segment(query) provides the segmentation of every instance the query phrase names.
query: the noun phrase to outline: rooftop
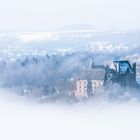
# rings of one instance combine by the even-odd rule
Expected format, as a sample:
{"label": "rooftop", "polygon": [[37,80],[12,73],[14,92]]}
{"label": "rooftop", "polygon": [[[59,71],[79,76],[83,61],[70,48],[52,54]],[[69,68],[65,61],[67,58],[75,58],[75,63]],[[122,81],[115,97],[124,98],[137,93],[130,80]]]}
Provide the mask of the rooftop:
{"label": "rooftop", "polygon": [[98,68],[94,69],[88,69],[80,71],[79,78],[82,80],[87,80],[85,79],[89,80],[87,79],[94,80],[103,80],[105,77],[105,69],[101,68]]}

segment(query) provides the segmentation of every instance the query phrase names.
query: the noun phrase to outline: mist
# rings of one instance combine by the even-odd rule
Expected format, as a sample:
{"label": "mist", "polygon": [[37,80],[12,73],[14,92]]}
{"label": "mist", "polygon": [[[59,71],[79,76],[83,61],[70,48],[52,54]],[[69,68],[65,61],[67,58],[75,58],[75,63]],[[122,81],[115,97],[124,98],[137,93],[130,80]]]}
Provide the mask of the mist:
{"label": "mist", "polygon": [[135,89],[131,88],[122,89],[118,84],[113,84],[103,88],[99,89],[99,94],[94,95],[90,98],[80,100],[76,100],[74,93],[76,89],[76,80],[79,75],[79,71],[90,67],[91,58],[96,65],[109,65],[111,68],[113,60],[129,60],[131,63],[136,62],[137,66],[136,69],[137,73],[136,77],[135,86],[140,87],[140,15],[139,0],[81,0],[26,0],[0,0],[0,88],[0,140],[140,140],[140,136],[139,132],[140,128],[140,88]]}
{"label": "mist", "polygon": [[[30,98],[34,100],[40,100],[51,95],[54,93],[58,95],[53,95],[56,101],[71,101],[72,95],[75,89],[75,80],[78,76],[80,70],[85,68],[89,68],[92,57],[95,64],[100,65],[107,65],[111,66],[114,60],[129,60],[131,63],[136,62],[137,64],[137,80],[139,83],[140,75],[140,63],[139,46],[140,44],[139,39],[140,33],[139,31],[131,32],[123,32],[86,30],[80,30],[76,31],[70,31],[50,32],[18,33],[8,34],[10,33],[1,34],[0,39],[1,48],[0,53],[0,87],[10,91],[22,97],[22,96]],[[134,100],[139,100],[140,98],[138,92],[140,91],[134,91],[129,89],[125,92],[119,88],[114,87],[107,92],[102,92],[100,98],[104,98],[104,100],[109,100],[115,96],[115,100],[125,101]],[[47,102],[51,100],[47,100]]]}
{"label": "mist", "polygon": [[[39,140],[66,140],[64,139],[73,140],[71,139],[78,140],[113,140],[139,140],[140,138],[139,134],[140,124],[139,117],[140,119],[140,99],[139,90],[135,90],[131,89],[125,90],[114,84],[108,91],[100,91],[98,95],[93,97],[93,98],[76,102],[73,102],[71,94],[75,89],[75,84],[73,81],[80,69],[89,67],[91,59],[92,57],[96,64],[111,65],[114,58],[126,60],[137,63],[137,80],[140,76],[139,33],[140,32],[130,33],[113,33],[115,32],[108,33],[102,32],[98,34],[97,32],[79,32],[64,32],[57,33],[53,36],[54,32],[49,37],[50,33],[32,33],[10,34],[1,34],[0,41],[1,46],[0,55],[1,53],[0,62],[0,139],[3,140]],[[55,88],[57,94],[49,94]],[[135,39],[132,38],[135,34]]]}
{"label": "mist", "polygon": [[[15,96],[15,94],[10,93],[6,91],[0,91],[0,115],[1,113],[0,122],[0,139],[5,140],[23,140],[27,139],[28,140],[32,140],[30,139],[37,140],[39,139],[44,140],[48,139],[51,140],[60,140],[58,139],[64,140],[66,139],[71,140],[71,139],[78,140],[76,139],[86,140],[84,139],[93,140],[93,139],[100,140],[133,140],[131,139],[139,140],[140,136],[139,137],[140,121],[139,122],[140,114],[140,106],[139,102],[135,101],[119,104],[121,103],[111,103],[103,101],[97,102],[79,103],[71,106],[58,103],[53,104],[51,103],[41,104],[29,101],[25,99],[24,100]],[[7,97],[3,96],[7,94]],[[14,96],[14,98],[10,97]]]}

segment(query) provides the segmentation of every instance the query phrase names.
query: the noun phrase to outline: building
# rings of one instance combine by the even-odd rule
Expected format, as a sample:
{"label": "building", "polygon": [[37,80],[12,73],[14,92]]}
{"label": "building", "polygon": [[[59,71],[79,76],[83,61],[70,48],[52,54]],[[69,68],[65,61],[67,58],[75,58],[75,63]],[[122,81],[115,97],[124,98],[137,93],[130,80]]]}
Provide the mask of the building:
{"label": "building", "polygon": [[94,67],[96,68],[92,68],[80,71],[79,75],[79,79],[77,80],[76,85],[75,97],[89,97],[94,95],[97,94],[99,88],[100,89],[102,86],[103,88],[105,77],[105,69],[104,67],[100,68],[102,67]]}
{"label": "building", "polygon": [[116,74],[117,75],[116,80],[121,87],[126,88],[135,88],[137,86],[136,77],[136,63],[133,63],[132,65],[128,62],[130,61],[125,60],[127,61],[114,61],[114,63]]}
{"label": "building", "polygon": [[98,94],[98,92],[101,88],[106,87],[111,88],[112,83],[113,84],[117,84],[120,85],[121,88],[139,88],[139,87],[136,81],[136,63],[130,64],[129,61],[114,61],[114,68],[110,68],[109,66],[98,65],[94,65],[93,59],[91,65],[90,63],[90,68],[86,69],[80,71],[78,78],[79,76],[79,78],[76,83],[76,86],[75,97],[89,97]]}

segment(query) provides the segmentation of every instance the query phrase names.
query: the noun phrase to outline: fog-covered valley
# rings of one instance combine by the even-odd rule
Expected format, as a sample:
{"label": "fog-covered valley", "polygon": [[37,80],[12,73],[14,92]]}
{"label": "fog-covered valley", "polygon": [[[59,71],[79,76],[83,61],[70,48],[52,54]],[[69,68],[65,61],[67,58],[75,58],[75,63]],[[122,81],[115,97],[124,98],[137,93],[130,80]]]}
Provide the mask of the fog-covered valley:
{"label": "fog-covered valley", "polygon": [[67,139],[80,140],[128,140],[139,140],[140,119],[140,99],[139,90],[130,89],[126,91],[117,86],[113,86],[107,91],[101,91],[99,95],[90,99],[79,102],[75,102],[73,99],[73,92],[75,89],[75,80],[80,70],[90,67],[91,58],[94,60],[95,64],[112,66],[113,60],[128,60],[137,64],[137,81],[139,84],[140,74],[140,43],[139,39],[140,35],[140,31],[130,32],[114,32],[86,30],[81,30],[79,31],[46,32],[22,33],[1,33],[0,36],[0,117],[0,139],[5,140],[63,140]]}
{"label": "fog-covered valley", "polygon": [[22,140],[26,139],[27,140],[40,140],[38,139],[45,140],[47,139],[52,140],[59,140],[59,139],[63,140],[67,139],[69,140],[73,139],[75,140],[79,139],[84,140],[86,139],[91,140],[95,139],[98,140],[113,140],[111,139],[118,140],[133,140],[131,139],[139,140],[140,136],[139,137],[140,121],[139,122],[140,114],[140,105],[138,101],[133,101],[126,103],[111,103],[102,101],[83,103],[82,102],[74,105],[69,105],[57,103],[38,104],[29,100],[24,100],[12,93],[9,95],[5,95],[11,93],[1,89],[0,94],[0,115],[1,113],[0,122],[0,139],[5,140],[10,140],[8,139],[16,140],[20,139]]}
{"label": "fog-covered valley", "polygon": [[137,80],[139,83],[140,75],[140,40],[139,42],[140,33],[139,31],[127,32],[122,32],[94,30],[78,30],[74,31],[47,32],[11,33],[1,33],[0,36],[0,78],[0,84],[1,88],[5,88],[14,92],[22,96],[29,96],[34,98],[38,98],[54,93],[60,96],[68,95],[69,99],[73,93],[75,86],[74,80],[78,74],[81,69],[90,67],[90,62],[92,58],[96,64],[103,65],[107,65],[111,66],[114,60],[129,60],[132,64],[132,62],[136,62],[137,66]]}

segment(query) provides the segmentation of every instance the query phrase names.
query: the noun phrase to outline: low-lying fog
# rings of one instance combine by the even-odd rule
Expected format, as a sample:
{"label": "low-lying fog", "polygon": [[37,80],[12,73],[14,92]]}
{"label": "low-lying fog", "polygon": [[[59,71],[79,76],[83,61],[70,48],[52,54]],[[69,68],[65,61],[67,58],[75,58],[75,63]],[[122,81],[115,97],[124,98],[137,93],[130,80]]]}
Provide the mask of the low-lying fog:
{"label": "low-lying fog", "polygon": [[[120,94],[120,90],[113,87],[111,88],[109,93],[102,93],[100,100],[91,100],[87,102],[80,102],[72,104],[65,102],[62,103],[61,95],[65,95],[69,91],[73,90],[73,80],[81,68],[88,68],[92,57],[97,65],[104,64],[111,64],[114,59],[125,60],[137,63],[137,79],[140,79],[140,31],[135,32],[129,32],[123,33],[111,32],[107,33],[103,32],[77,32],[50,33],[30,33],[8,34],[1,34],[0,37],[0,140],[140,140],[140,101],[139,91],[135,93],[131,91]],[[55,88],[59,96],[57,103],[45,102],[39,104],[36,100],[40,97],[45,96]],[[115,101],[109,101],[110,97],[115,97]]]}
{"label": "low-lying fog", "polygon": [[140,138],[139,129],[140,131],[140,103],[134,100],[130,102],[124,103],[110,103],[105,101],[95,102],[78,103],[73,105],[69,105],[57,103],[53,104],[49,103],[44,104],[40,104],[26,99],[8,91],[0,90],[0,140],[139,140]]}

